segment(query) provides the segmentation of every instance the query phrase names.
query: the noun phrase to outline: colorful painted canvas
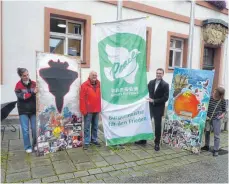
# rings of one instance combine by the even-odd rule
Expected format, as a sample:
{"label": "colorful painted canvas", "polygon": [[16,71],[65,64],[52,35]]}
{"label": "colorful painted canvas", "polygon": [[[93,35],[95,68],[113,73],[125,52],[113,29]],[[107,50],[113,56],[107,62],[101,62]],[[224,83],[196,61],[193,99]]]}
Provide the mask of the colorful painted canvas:
{"label": "colorful painted canvas", "polygon": [[71,148],[76,148],[82,146],[82,119],[79,108],[79,100],[80,78],[80,72],[79,63],[76,58],[69,57],[61,55],[57,55],[48,53],[43,53],[37,52],[37,84],[38,88],[37,101],[37,132],[38,150],[37,152],[39,156],[45,155],[49,153]]}
{"label": "colorful painted canvas", "polygon": [[205,70],[199,70],[180,68],[175,68],[173,76],[173,79],[170,91],[167,111],[166,120],[164,125],[163,134],[163,142],[173,147],[182,148],[190,150],[195,153],[198,153],[200,150],[201,143],[207,115],[208,104],[210,99],[213,81],[214,76],[214,72]]}

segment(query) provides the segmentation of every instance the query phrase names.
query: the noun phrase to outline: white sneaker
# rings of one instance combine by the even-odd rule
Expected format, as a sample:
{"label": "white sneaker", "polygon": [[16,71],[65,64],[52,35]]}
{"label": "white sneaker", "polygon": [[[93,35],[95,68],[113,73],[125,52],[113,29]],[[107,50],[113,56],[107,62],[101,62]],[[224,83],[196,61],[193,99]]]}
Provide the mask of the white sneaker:
{"label": "white sneaker", "polygon": [[28,149],[27,148],[26,153],[32,153],[32,149]]}

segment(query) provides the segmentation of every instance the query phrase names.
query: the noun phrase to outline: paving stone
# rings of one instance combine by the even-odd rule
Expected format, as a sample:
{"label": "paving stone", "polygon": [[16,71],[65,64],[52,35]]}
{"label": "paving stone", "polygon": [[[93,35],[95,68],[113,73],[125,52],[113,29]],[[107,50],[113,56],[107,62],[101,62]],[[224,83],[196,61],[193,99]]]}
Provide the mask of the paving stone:
{"label": "paving stone", "polygon": [[18,139],[16,140],[10,140],[9,145],[9,150],[24,150],[23,141],[23,140]]}
{"label": "paving stone", "polygon": [[28,172],[23,172],[10,174],[6,176],[6,181],[7,183],[11,183],[18,182],[24,180],[30,180],[31,178],[31,174],[28,170]]}
{"label": "paving stone", "polygon": [[81,183],[81,180],[78,178],[74,178],[76,179],[65,180],[65,183]]}
{"label": "paving stone", "polygon": [[15,130],[17,131],[15,132],[10,131],[13,129],[9,130],[10,129],[6,130],[5,130],[3,138],[4,141],[9,140],[18,140],[19,138],[19,129]]}
{"label": "paving stone", "polygon": [[142,172],[137,171],[135,172],[130,172],[129,174],[133,177],[145,176],[144,175],[144,173]]}
{"label": "paving stone", "polygon": [[97,167],[91,162],[84,162],[86,163],[82,163],[76,164],[77,170],[86,170],[91,169]]}
{"label": "paving stone", "polygon": [[8,160],[11,161],[25,160],[29,160],[30,158],[30,154],[28,154],[23,150],[11,150],[13,151],[9,151],[8,154]]}
{"label": "paving stone", "polygon": [[103,158],[110,164],[115,164],[124,163],[125,162],[122,158],[117,155],[111,155],[113,156],[108,156]]}
{"label": "paving stone", "polygon": [[108,173],[112,176],[117,176],[123,174],[121,171],[112,171]]}
{"label": "paving stone", "polygon": [[141,159],[138,157],[130,151],[125,151],[127,152],[121,152],[123,153],[119,154],[120,157],[127,162],[137,161]]}
{"label": "paving stone", "polygon": [[134,145],[131,145],[129,146],[130,150],[137,150],[141,149],[140,146],[136,145],[132,144]]}
{"label": "paving stone", "polygon": [[95,162],[99,162],[104,161],[103,157],[102,157],[99,155],[92,155],[90,156],[89,156],[92,161]]}
{"label": "paving stone", "polygon": [[79,154],[78,154],[74,152],[69,152],[71,153],[68,153],[70,158],[73,162],[75,164],[79,163],[90,162],[90,160],[89,156],[84,153],[79,152],[81,153]]}
{"label": "paving stone", "polygon": [[141,161],[136,161],[137,165],[142,165],[147,164],[147,161],[145,160],[139,160]]}
{"label": "paving stone", "polygon": [[72,172],[76,171],[76,167],[75,169],[74,164],[70,161],[64,160],[66,161],[59,161],[53,162],[53,165],[55,170],[57,174],[61,174],[65,173]]}
{"label": "paving stone", "polygon": [[86,154],[85,153],[82,147],[77,148],[68,149],[65,151],[69,154],[73,154],[71,153],[75,154],[80,155]]}
{"label": "paving stone", "polygon": [[90,174],[86,171],[77,171],[79,172],[75,172],[74,174],[76,178],[86,176],[88,176]]}
{"label": "paving stone", "polygon": [[173,156],[171,155],[167,155],[162,158],[164,158],[168,160],[173,158]]}
{"label": "paving stone", "polygon": [[145,144],[147,145],[139,145],[139,147],[143,150],[153,150],[154,148],[155,147],[150,144]]}
{"label": "paving stone", "polygon": [[89,149],[85,150],[83,150],[85,154],[90,155],[88,156],[94,155],[98,155],[98,153],[97,149],[98,151],[97,147],[89,147]]}
{"label": "paving stone", "polygon": [[66,173],[68,174],[63,174],[58,176],[59,178],[59,180],[65,180],[74,178],[74,174],[72,173]]}
{"label": "paving stone", "polygon": [[116,177],[112,177],[108,178],[106,178],[102,179],[106,182],[104,183],[119,183],[119,179]]}
{"label": "paving stone", "polygon": [[52,161],[57,161],[70,160],[69,156],[68,156],[67,152],[63,151],[61,151],[59,152],[54,153],[52,154],[51,152],[50,157]]}
{"label": "paving stone", "polygon": [[20,161],[9,161],[7,165],[7,172],[8,174],[22,172],[28,171],[30,170],[30,166],[27,162],[23,160],[18,160]]}
{"label": "paving stone", "polygon": [[131,168],[125,168],[127,169],[122,169],[121,172],[124,173],[134,172],[135,171]]}
{"label": "paving stone", "polygon": [[120,178],[118,179],[124,179],[131,178],[131,175],[129,173],[125,173],[116,177]]}
{"label": "paving stone", "polygon": [[44,159],[42,160],[32,160],[31,163],[31,167],[35,167],[49,165],[51,164],[51,161],[48,159]]}
{"label": "paving stone", "polygon": [[132,150],[132,152],[140,158],[143,159],[148,158],[152,158],[150,154],[145,151],[141,150]]}
{"label": "paving stone", "polygon": [[145,169],[145,167],[143,166],[136,166],[132,168],[136,171],[144,171]]}
{"label": "paving stone", "polygon": [[107,173],[100,173],[102,174],[97,174],[95,175],[97,179],[102,179],[112,177]]}
{"label": "paving stone", "polygon": [[156,162],[161,161],[165,159],[162,157],[154,157],[154,160],[158,161]]}
{"label": "paving stone", "polygon": [[114,171],[115,169],[111,166],[107,166],[109,167],[105,167],[101,168],[103,172],[105,172]]}
{"label": "paving stone", "polygon": [[90,181],[90,183],[106,183],[102,180],[93,180],[95,181]]}
{"label": "paving stone", "polygon": [[32,179],[34,180],[25,181],[24,183],[41,183],[41,179]]}
{"label": "paving stone", "polygon": [[113,151],[109,150],[101,150],[103,151],[99,151],[99,152],[103,157],[115,155],[115,153]]}
{"label": "paving stone", "polygon": [[144,160],[148,163],[152,163],[157,161],[153,158],[148,158],[150,159],[146,159]]}
{"label": "paving stone", "polygon": [[89,175],[91,176],[81,177],[82,182],[84,182],[84,183],[96,180],[96,177],[93,175]]}
{"label": "paving stone", "polygon": [[1,169],[1,183],[4,183],[5,179],[6,172],[4,171],[6,170]]}
{"label": "paving stone", "polygon": [[137,165],[136,162],[129,162],[125,163],[126,167],[133,167]]}
{"label": "paving stone", "polygon": [[98,167],[102,167],[110,165],[105,161],[100,161],[102,162],[95,162],[95,165]]}
{"label": "paving stone", "polygon": [[177,153],[173,150],[171,149],[170,149],[168,150],[163,151],[166,155],[175,154]]}
{"label": "paving stone", "polygon": [[44,183],[48,183],[55,182],[59,180],[57,176],[50,176],[52,177],[48,177],[42,178],[42,182]]}
{"label": "paving stone", "polygon": [[157,168],[156,163],[153,163],[149,164],[143,166],[147,169],[149,169],[156,168],[156,166]]}
{"label": "paving stone", "polygon": [[126,168],[126,165],[124,164],[119,164],[117,165],[113,165],[113,167],[117,170]]}
{"label": "paving stone", "polygon": [[65,181],[63,180],[59,181],[61,180],[54,182],[55,183],[65,183]]}
{"label": "paving stone", "polygon": [[31,169],[33,178],[40,178],[44,177],[51,176],[55,175],[55,173],[52,166],[43,166],[39,167],[35,167]]}
{"label": "paving stone", "polygon": [[1,149],[2,153],[3,151],[8,152],[9,148],[9,141],[7,140],[5,141],[1,141]]}
{"label": "paving stone", "polygon": [[97,169],[91,169],[87,171],[92,175],[95,174],[103,173],[101,172],[103,171],[99,168],[95,168]]}

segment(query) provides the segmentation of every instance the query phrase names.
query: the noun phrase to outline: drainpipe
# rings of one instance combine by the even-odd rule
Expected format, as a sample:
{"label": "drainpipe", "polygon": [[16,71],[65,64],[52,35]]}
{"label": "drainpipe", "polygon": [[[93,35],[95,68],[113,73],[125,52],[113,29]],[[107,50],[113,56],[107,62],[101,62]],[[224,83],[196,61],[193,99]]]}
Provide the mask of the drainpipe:
{"label": "drainpipe", "polygon": [[188,49],[188,56],[187,67],[191,69],[192,67],[192,61],[193,47],[194,31],[195,14],[195,0],[190,0],[191,2],[190,20],[189,31]]}
{"label": "drainpipe", "polygon": [[121,20],[122,18],[122,4],[123,4],[122,0],[118,0],[117,3],[117,20]]}

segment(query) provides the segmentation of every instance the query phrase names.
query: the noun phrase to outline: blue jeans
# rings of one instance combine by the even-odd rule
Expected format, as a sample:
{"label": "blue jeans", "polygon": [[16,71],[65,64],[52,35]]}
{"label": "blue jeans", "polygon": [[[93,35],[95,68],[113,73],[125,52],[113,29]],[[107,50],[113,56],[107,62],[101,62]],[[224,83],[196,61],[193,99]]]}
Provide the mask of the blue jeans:
{"label": "blue jeans", "polygon": [[97,142],[97,137],[98,137],[97,133],[98,131],[98,127],[99,113],[89,113],[85,116],[84,117],[84,144],[90,144],[91,140],[93,142]]}
{"label": "blue jeans", "polygon": [[22,114],[24,115],[20,115],[19,117],[21,125],[22,133],[23,134],[24,148],[25,150],[30,149],[32,149],[30,141],[29,130],[29,121],[30,121],[32,132],[32,137],[33,139],[32,144],[33,148],[36,144],[36,115],[34,114],[30,115]]}

